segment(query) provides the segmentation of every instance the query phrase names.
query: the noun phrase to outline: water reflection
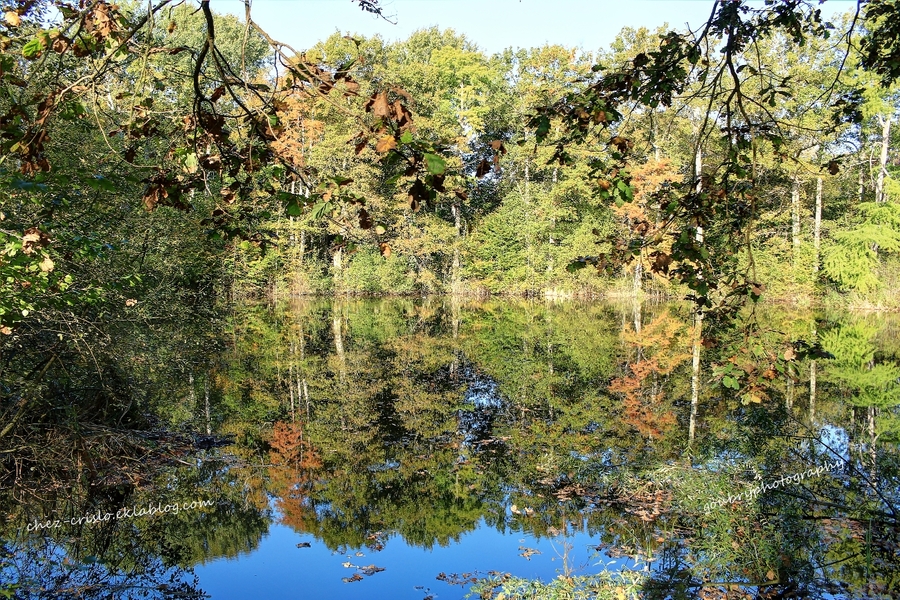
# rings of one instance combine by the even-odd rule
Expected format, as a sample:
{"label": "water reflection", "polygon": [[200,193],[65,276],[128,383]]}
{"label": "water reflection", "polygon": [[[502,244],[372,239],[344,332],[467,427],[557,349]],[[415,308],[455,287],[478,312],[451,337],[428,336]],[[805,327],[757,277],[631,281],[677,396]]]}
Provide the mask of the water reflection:
{"label": "water reflection", "polygon": [[[301,586],[323,596],[352,597],[358,585],[370,597],[424,597],[436,590],[451,598],[465,593],[434,580],[440,572],[504,569],[521,576],[555,577],[556,571],[621,558],[647,567],[637,591],[649,597],[706,597],[714,590],[821,597],[896,594],[898,477],[898,347],[890,318],[834,318],[776,310],[758,316],[757,346],[743,347],[743,332],[705,322],[698,403],[692,411],[692,319],[687,307],[528,303],[524,302],[390,299],[358,301],[311,300],[279,307],[254,306],[233,312],[227,351],[203,360],[203,388],[193,376],[172,382],[169,411],[175,426],[233,436],[235,445],[168,464],[136,484],[102,491],[65,490],[18,505],[15,489],[4,493],[2,581],[19,582],[21,597],[41,597],[37,583],[90,593],[133,586],[165,598],[215,589],[213,597],[242,597],[239,586],[264,578],[268,597],[286,596]],[[216,500],[213,508],[137,520],[61,528],[34,538],[22,533],[28,521],[144,502],[197,497]],[[844,468],[705,513],[704,504],[839,458]],[[795,350],[785,342],[816,331],[824,352],[788,361],[782,370],[767,367],[759,357]],[[565,538],[579,547],[565,562],[551,560]],[[746,381],[739,393],[723,375]],[[301,578],[295,566],[308,561]]]}

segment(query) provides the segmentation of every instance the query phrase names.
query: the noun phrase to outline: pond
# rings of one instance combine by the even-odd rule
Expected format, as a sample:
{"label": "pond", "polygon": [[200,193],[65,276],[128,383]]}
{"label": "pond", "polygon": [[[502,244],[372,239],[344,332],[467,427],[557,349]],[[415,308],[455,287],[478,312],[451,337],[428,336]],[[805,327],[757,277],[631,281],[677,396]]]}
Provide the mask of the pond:
{"label": "pond", "polygon": [[166,391],[146,401],[161,420],[153,433],[84,427],[77,454],[78,473],[27,467],[7,478],[0,499],[6,518],[0,529],[0,591],[15,597],[408,598],[547,597],[565,590],[572,598],[895,597],[900,593],[898,561],[900,346],[897,315],[839,315],[774,307],[753,316],[755,334],[705,321],[701,337],[687,305],[394,298],[362,300],[311,299],[280,306],[247,306],[231,311],[217,351],[187,365],[171,360]]}

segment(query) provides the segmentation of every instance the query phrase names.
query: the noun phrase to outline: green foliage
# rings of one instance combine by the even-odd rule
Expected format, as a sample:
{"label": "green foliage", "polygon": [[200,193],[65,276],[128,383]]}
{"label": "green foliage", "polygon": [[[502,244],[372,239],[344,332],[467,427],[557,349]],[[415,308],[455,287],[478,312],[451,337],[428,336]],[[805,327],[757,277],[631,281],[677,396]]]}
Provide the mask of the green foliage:
{"label": "green foliage", "polygon": [[874,290],[883,285],[876,272],[881,261],[880,254],[900,252],[900,204],[892,201],[881,204],[873,203],[863,203],[858,206],[859,216],[857,224],[850,229],[836,232],[832,236],[831,243],[823,248],[823,267],[826,274],[840,285],[842,289],[866,292]]}
{"label": "green foliage", "polygon": [[350,293],[363,294],[409,294],[415,292],[415,279],[405,258],[392,255],[384,258],[378,252],[368,249],[364,249],[353,254],[350,259],[342,281],[345,289]]}
{"label": "green foliage", "polygon": [[900,367],[893,361],[876,360],[875,328],[862,322],[833,329],[822,335],[822,346],[835,357],[827,366],[827,372],[831,378],[851,391],[847,401],[856,406],[874,406],[881,408],[890,409],[900,405]]}

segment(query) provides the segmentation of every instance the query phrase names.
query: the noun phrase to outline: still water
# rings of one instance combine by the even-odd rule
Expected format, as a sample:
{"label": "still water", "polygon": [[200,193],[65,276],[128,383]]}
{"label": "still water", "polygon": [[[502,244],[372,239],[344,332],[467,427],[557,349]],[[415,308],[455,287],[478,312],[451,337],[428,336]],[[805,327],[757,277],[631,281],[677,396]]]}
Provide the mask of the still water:
{"label": "still water", "polygon": [[[146,402],[166,428],[150,437],[158,459],[131,453],[126,432],[106,433],[107,449],[121,448],[122,458],[84,474],[4,490],[0,580],[15,597],[408,598],[463,598],[473,580],[523,578],[578,585],[581,576],[634,571],[635,578],[613,582],[610,597],[777,597],[891,597],[899,593],[897,544],[900,377],[897,319],[889,315],[827,315],[772,309],[754,316],[755,336],[708,321],[701,336],[695,336],[688,306],[383,299],[352,301],[310,300],[282,306],[250,306],[232,311],[215,352],[160,364],[158,377],[168,377],[166,393]],[[703,356],[698,372],[691,367],[695,346]],[[692,382],[700,385],[692,408]]]}

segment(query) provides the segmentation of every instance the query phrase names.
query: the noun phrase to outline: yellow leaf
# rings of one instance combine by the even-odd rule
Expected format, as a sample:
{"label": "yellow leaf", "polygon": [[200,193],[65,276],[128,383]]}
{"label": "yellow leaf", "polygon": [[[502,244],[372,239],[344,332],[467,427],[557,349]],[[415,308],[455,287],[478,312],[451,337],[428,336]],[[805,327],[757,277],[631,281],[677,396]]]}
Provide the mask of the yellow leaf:
{"label": "yellow leaf", "polygon": [[385,153],[396,147],[397,145],[396,139],[392,136],[387,135],[380,138],[376,144],[376,151],[380,153]]}
{"label": "yellow leaf", "polygon": [[16,27],[20,25],[21,21],[19,15],[14,11],[7,11],[4,16],[7,23],[11,26]]}
{"label": "yellow leaf", "polygon": [[752,392],[747,392],[749,393],[744,394],[742,398],[744,404],[753,403],[762,403],[762,398],[758,395]]}
{"label": "yellow leaf", "polygon": [[619,600],[626,600],[626,593],[624,588],[622,587],[617,587],[616,590],[616,598]]}
{"label": "yellow leaf", "polygon": [[44,257],[43,261],[40,264],[40,268],[42,272],[49,272],[53,271],[55,265],[53,261],[48,257]]}

